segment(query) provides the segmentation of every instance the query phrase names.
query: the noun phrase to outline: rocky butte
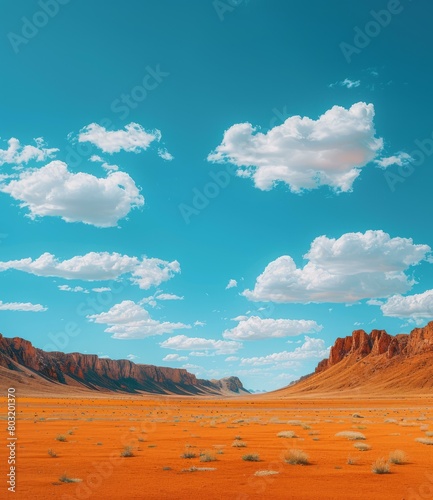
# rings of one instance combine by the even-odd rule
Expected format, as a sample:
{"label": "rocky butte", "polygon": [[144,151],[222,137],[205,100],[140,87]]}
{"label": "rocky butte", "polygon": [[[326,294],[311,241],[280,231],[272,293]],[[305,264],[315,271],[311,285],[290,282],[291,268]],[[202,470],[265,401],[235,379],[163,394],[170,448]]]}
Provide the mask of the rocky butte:
{"label": "rocky butte", "polygon": [[100,358],[96,355],[91,355],[76,353],[46,352],[33,346],[30,342],[21,338],[6,338],[0,334],[0,375],[3,380],[10,379],[22,384],[42,382],[42,387],[47,387],[47,382],[52,386],[71,386],[95,390],[123,392],[128,393],[143,392],[163,394],[207,395],[214,394],[244,394],[248,392],[237,377],[230,377],[219,380],[207,380],[197,379],[195,375],[184,369],[160,367],[143,364],[137,364],[127,360],[116,360]]}
{"label": "rocky butte", "polygon": [[374,393],[394,393],[398,392],[419,393],[431,392],[433,388],[433,321],[422,328],[416,328],[409,334],[390,335],[384,330],[373,330],[369,334],[362,330],[356,330],[349,336],[342,338],[337,338],[330,350],[329,357],[319,363],[314,373],[301,379],[281,391],[291,394],[299,392],[313,392],[322,393],[344,391],[350,391]]}

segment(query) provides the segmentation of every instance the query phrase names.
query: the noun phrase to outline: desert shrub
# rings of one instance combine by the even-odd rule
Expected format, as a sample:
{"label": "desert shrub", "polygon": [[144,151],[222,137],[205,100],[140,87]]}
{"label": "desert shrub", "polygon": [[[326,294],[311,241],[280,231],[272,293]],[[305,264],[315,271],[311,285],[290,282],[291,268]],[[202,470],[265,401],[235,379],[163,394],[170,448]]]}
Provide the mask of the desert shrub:
{"label": "desert shrub", "polygon": [[427,438],[417,438],[414,440],[422,444],[429,445],[433,445],[433,439]]}
{"label": "desert shrub", "polygon": [[242,460],[247,461],[251,461],[256,462],[260,461],[259,455],[257,454],[247,454],[242,456]]}
{"label": "desert shrub", "polygon": [[365,435],[359,432],[353,431],[341,431],[343,432],[339,432],[334,436],[339,437],[344,437],[348,439],[349,440],[364,440],[366,439]]}
{"label": "desert shrub", "polygon": [[349,456],[347,460],[347,464],[350,465],[354,465],[358,463],[358,457]]}
{"label": "desert shrub", "polygon": [[192,459],[197,457],[197,455],[193,452],[186,450],[181,456],[181,458],[188,459]]}
{"label": "desert shrub", "polygon": [[288,451],[287,451],[284,458],[287,463],[294,465],[308,465],[309,463],[309,456],[303,450],[297,449],[292,449]]}
{"label": "desert shrub", "polygon": [[54,450],[50,449],[48,449],[48,455],[53,458],[56,458],[57,456],[56,452]]}
{"label": "desert shrub", "polygon": [[400,450],[396,450],[392,452],[391,452],[389,456],[389,462],[393,464],[401,465],[405,463],[406,459],[406,455],[404,451]]}
{"label": "desert shrub", "polygon": [[240,448],[248,446],[247,445],[244,441],[240,441],[236,440],[232,443],[232,447],[236,447]]}
{"label": "desert shrub", "polygon": [[256,471],[254,475],[259,477],[264,476],[280,474],[279,473],[278,471],[268,470],[259,470],[261,471]]}
{"label": "desert shrub", "polygon": [[200,454],[200,461],[203,462],[212,462],[217,460],[214,454],[210,452],[204,452]]}
{"label": "desert shrub", "polygon": [[277,436],[280,438],[295,438],[298,436],[292,431],[282,431],[277,434]]}
{"label": "desert shrub", "polygon": [[125,446],[120,455],[123,457],[132,457],[134,456],[133,451],[131,446]]}
{"label": "desert shrub", "polygon": [[384,458],[378,458],[372,465],[372,472],[376,474],[386,474],[390,473],[390,463]]}
{"label": "desert shrub", "polygon": [[76,478],[72,478],[67,475],[65,471],[59,478],[59,482],[60,481],[64,483],[73,483],[80,482],[83,480]]}
{"label": "desert shrub", "polygon": [[64,435],[57,435],[55,439],[60,442],[66,442],[67,440],[66,436]]}
{"label": "desert shrub", "polygon": [[355,442],[354,447],[360,451],[367,451],[371,449],[371,446],[365,443],[356,443]]}

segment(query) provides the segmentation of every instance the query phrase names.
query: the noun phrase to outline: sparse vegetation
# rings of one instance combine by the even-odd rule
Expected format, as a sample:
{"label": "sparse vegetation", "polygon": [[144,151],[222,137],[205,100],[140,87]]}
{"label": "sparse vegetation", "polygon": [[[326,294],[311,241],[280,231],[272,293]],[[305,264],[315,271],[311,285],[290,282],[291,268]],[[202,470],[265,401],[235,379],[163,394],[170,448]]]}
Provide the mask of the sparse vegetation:
{"label": "sparse vegetation", "polygon": [[422,444],[427,445],[433,445],[433,439],[429,438],[417,438],[414,440]]}
{"label": "sparse vegetation", "polygon": [[365,417],[357,413],[354,413],[352,416],[352,418],[357,418],[361,419]]}
{"label": "sparse vegetation", "polygon": [[212,462],[217,460],[214,454],[210,452],[204,452],[200,454],[200,461],[203,462]]}
{"label": "sparse vegetation", "polygon": [[261,471],[256,471],[254,475],[259,477],[264,476],[275,475],[280,473],[278,471],[268,470],[259,470]]}
{"label": "sparse vegetation", "polygon": [[358,457],[349,456],[347,460],[347,464],[350,465],[356,465],[358,462]]}
{"label": "sparse vegetation", "polygon": [[76,478],[72,478],[67,475],[65,471],[59,478],[59,482],[60,481],[64,483],[75,483],[80,482],[83,480]]}
{"label": "sparse vegetation", "polygon": [[125,446],[120,455],[122,456],[120,457],[132,457],[134,456],[132,447],[130,446]]}
{"label": "sparse vegetation", "polygon": [[208,467],[197,467],[193,466],[188,469],[183,469],[182,472],[190,472],[207,471],[212,471],[216,470],[216,468]]}
{"label": "sparse vegetation", "polygon": [[339,432],[334,436],[339,437],[344,437],[348,439],[349,440],[364,440],[366,439],[365,435],[359,432],[351,431],[341,431],[343,432]]}
{"label": "sparse vegetation", "polygon": [[188,459],[192,459],[197,457],[197,455],[193,452],[186,450],[181,456],[181,458]]}
{"label": "sparse vegetation", "polygon": [[55,439],[60,442],[66,442],[67,440],[66,436],[64,435],[57,435]]}
{"label": "sparse vegetation", "polygon": [[244,441],[240,441],[236,440],[232,443],[232,447],[242,448],[247,446],[247,445]]}
{"label": "sparse vegetation", "polygon": [[277,436],[280,438],[295,438],[298,436],[292,431],[282,431],[277,434]]}
{"label": "sparse vegetation", "polygon": [[56,458],[57,456],[56,452],[54,450],[50,449],[48,449],[48,455],[52,458]]}
{"label": "sparse vegetation", "polygon": [[285,461],[290,464],[295,465],[308,465],[309,463],[309,456],[303,450],[297,449],[290,449],[285,455]]}
{"label": "sparse vegetation", "polygon": [[385,459],[387,458],[378,458],[372,465],[372,472],[376,474],[386,474],[390,473],[390,463]]}
{"label": "sparse vegetation", "polygon": [[389,462],[393,464],[400,465],[404,464],[406,461],[406,455],[404,451],[400,450],[394,450],[396,451],[391,452],[389,456]]}
{"label": "sparse vegetation", "polygon": [[433,432],[431,431],[429,431],[425,433],[427,437],[433,437]]}
{"label": "sparse vegetation", "polygon": [[371,449],[371,446],[365,443],[356,443],[355,442],[354,447],[360,451],[367,451]]}
{"label": "sparse vegetation", "polygon": [[247,461],[251,461],[256,462],[260,461],[259,455],[257,454],[247,454],[242,456],[242,460]]}

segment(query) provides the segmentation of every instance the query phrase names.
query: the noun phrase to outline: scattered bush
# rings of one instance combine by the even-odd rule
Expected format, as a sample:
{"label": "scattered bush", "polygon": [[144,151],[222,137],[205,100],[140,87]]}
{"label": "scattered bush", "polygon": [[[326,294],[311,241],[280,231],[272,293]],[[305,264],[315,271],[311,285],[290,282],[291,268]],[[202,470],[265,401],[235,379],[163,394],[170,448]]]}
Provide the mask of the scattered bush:
{"label": "scattered bush", "polygon": [[417,438],[414,440],[422,444],[429,445],[433,445],[433,439],[427,438]]}
{"label": "scattered bush", "polygon": [[205,452],[200,454],[200,461],[203,462],[212,462],[217,460],[214,454],[209,452]]}
{"label": "scattered bush", "polygon": [[364,440],[366,439],[365,435],[359,432],[351,431],[341,431],[343,432],[339,432],[334,436],[339,437],[344,437],[348,439],[349,440]]}
{"label": "scattered bush", "polygon": [[132,457],[134,456],[133,451],[131,446],[125,446],[123,450],[120,455],[122,456],[120,457]]}
{"label": "scattered bush", "polygon": [[274,475],[279,474],[279,472],[271,470],[259,470],[261,471],[256,471],[254,475],[259,477],[263,476]]}
{"label": "scattered bush", "polygon": [[371,446],[365,443],[356,443],[355,442],[354,447],[360,451],[367,451],[371,449]]}
{"label": "scattered bush", "polygon": [[236,440],[232,443],[232,447],[236,447],[240,448],[245,447],[248,445],[244,442],[242,441],[238,441]]}
{"label": "scattered bush", "polygon": [[242,460],[247,461],[251,461],[256,462],[260,461],[259,455],[257,454],[247,454],[242,456]]}
{"label": "scattered bush", "polygon": [[286,462],[293,465],[308,465],[309,463],[309,456],[303,451],[299,449],[292,449],[287,452],[286,451],[285,458],[284,456]]}
{"label": "scattered bush", "polygon": [[64,435],[57,435],[55,439],[60,442],[66,442],[67,440],[66,436]]}
{"label": "scattered bush", "polygon": [[60,481],[64,483],[75,483],[80,482],[83,480],[76,478],[71,478],[65,473],[60,476],[59,481]]}
{"label": "scattered bush", "polygon": [[296,432],[290,431],[282,431],[277,434],[277,436],[280,438],[294,438],[299,437],[294,433]]}
{"label": "scattered bush", "polygon": [[188,459],[192,459],[197,457],[198,456],[194,453],[186,450],[181,456],[181,458]]}
{"label": "scattered bush", "polygon": [[50,449],[48,449],[48,455],[53,458],[56,458],[57,456],[56,452],[54,450]]}
{"label": "scattered bush", "polygon": [[372,465],[372,472],[376,474],[386,474],[390,473],[390,463],[384,458],[378,458]]}
{"label": "scattered bush", "polygon": [[404,464],[406,460],[406,455],[404,451],[400,450],[396,450],[392,452],[391,452],[389,456],[389,462],[393,464],[400,465]]}

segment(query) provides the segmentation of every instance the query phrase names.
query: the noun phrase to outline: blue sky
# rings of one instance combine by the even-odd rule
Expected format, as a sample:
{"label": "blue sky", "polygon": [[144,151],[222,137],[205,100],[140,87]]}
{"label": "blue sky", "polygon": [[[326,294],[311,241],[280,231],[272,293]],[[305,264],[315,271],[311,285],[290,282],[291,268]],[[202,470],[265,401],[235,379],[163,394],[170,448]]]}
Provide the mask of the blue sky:
{"label": "blue sky", "polygon": [[203,379],[238,375],[247,388],[265,390],[280,387],[313,370],[335,339],[357,328],[407,332],[433,317],[430,214],[433,144],[430,56],[431,38],[429,19],[433,7],[412,1],[346,3],[337,1],[299,3],[253,0],[216,2],[211,0],[110,2],[74,0],[25,0],[4,6],[0,21],[0,59],[1,63],[0,124],[0,329],[4,335],[25,337],[40,348],[91,353],[143,363],[186,368]]}

